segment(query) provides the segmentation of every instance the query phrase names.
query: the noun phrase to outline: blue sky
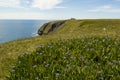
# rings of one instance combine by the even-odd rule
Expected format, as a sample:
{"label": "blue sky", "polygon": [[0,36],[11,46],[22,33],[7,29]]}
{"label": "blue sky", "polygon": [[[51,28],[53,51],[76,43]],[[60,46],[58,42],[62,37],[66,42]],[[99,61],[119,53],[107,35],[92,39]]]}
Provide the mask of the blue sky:
{"label": "blue sky", "polygon": [[105,18],[120,18],[120,0],[0,0],[0,19],[66,19],[73,18],[84,19],[88,19]]}

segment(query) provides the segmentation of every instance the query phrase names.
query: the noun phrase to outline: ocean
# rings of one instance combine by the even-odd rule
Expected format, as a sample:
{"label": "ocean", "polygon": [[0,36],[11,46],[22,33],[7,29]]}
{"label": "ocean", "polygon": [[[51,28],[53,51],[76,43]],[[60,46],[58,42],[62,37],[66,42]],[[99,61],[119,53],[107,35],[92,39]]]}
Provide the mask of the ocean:
{"label": "ocean", "polygon": [[10,41],[17,40],[18,39],[29,38],[37,35],[37,31],[40,27],[41,26],[45,23],[51,20],[0,20],[0,43],[4,43]]}

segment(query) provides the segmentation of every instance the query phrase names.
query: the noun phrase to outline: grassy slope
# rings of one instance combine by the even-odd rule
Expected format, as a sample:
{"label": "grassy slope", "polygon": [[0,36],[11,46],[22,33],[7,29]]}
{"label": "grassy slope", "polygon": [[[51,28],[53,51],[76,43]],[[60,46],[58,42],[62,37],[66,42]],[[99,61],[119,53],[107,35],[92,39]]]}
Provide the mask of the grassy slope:
{"label": "grassy slope", "polygon": [[97,37],[82,37],[80,38],[74,39],[60,40],[56,42],[50,42],[46,45],[42,45],[38,48],[33,53],[29,54],[22,56],[19,57],[18,60],[11,70],[11,76],[6,80],[21,80],[19,79],[26,80],[105,80],[119,80],[120,78],[120,53],[120,47],[119,49],[120,43],[120,39],[111,37],[101,37],[103,38]]}
{"label": "grassy slope", "polygon": [[[63,27],[60,27],[54,31],[47,35],[42,36],[38,37],[31,38],[20,40],[9,42],[4,44],[0,44],[0,79],[3,79],[6,74],[7,76],[9,69],[10,71],[11,66],[17,58],[17,57],[19,54],[23,54],[25,52],[31,52],[35,50],[37,46],[38,47],[41,44],[45,44],[51,40],[63,39],[82,36],[103,36],[107,35],[112,36],[119,36],[120,32],[120,20],[70,20],[66,21]],[[106,31],[102,30],[105,28],[106,28]]]}

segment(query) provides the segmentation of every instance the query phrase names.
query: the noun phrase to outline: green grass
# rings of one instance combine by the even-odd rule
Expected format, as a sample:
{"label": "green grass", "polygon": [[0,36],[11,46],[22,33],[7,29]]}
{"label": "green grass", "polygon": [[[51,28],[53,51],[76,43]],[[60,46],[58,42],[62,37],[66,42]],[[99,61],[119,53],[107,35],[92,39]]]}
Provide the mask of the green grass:
{"label": "green grass", "polygon": [[[9,43],[0,44],[0,80],[4,80],[5,78],[5,76],[9,75],[9,71],[10,71],[12,67],[11,67],[15,62],[16,64],[17,58],[18,60],[18,55],[23,55],[25,53],[31,53],[36,50],[37,47],[42,44],[46,44],[50,42],[51,41],[57,41],[58,39],[62,40],[65,39],[65,40],[67,39],[78,38],[82,36],[92,37],[95,36],[99,37],[106,36],[110,36],[111,38],[115,38],[115,37],[119,38],[120,32],[120,20],[118,19],[119,20],[115,19],[117,20],[67,20],[64,24],[64,26],[60,27],[59,27],[47,35],[40,36],[31,38],[25,39],[15,41],[7,42]],[[105,29],[107,30],[104,30]]]}
{"label": "green grass", "polygon": [[30,54],[24,54],[23,56],[19,57],[17,62],[14,66],[13,64],[13,68],[11,71],[10,77],[6,78],[9,80],[90,80],[88,79],[93,80],[119,80],[120,78],[120,41],[118,38],[102,37],[103,38],[95,37],[82,37],[78,39],[62,40],[57,41],[59,42],[50,42],[46,45],[40,45],[36,50],[36,51]]}

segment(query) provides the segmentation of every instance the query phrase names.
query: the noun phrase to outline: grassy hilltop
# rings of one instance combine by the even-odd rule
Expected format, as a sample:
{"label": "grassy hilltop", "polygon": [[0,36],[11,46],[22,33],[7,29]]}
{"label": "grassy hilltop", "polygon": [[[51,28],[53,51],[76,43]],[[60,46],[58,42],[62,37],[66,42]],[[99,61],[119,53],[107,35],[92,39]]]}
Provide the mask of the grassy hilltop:
{"label": "grassy hilltop", "polygon": [[[7,76],[11,75],[12,76],[7,78],[10,80],[15,80],[15,78],[19,80],[19,79],[24,80],[22,79],[28,80],[27,78],[31,79],[32,80],[39,80],[41,78],[46,80],[51,79],[74,79],[105,79],[120,79],[120,70],[119,72],[120,66],[120,49],[119,51],[120,41],[119,37],[120,35],[120,20],[109,20],[105,19],[107,20],[71,20],[55,21],[44,24],[38,31],[38,32],[41,36],[25,39],[8,42],[9,43],[0,44],[0,80],[5,79],[5,76]],[[66,70],[68,71],[63,71]],[[11,71],[10,73],[8,72]],[[30,73],[32,74],[27,74]]]}

